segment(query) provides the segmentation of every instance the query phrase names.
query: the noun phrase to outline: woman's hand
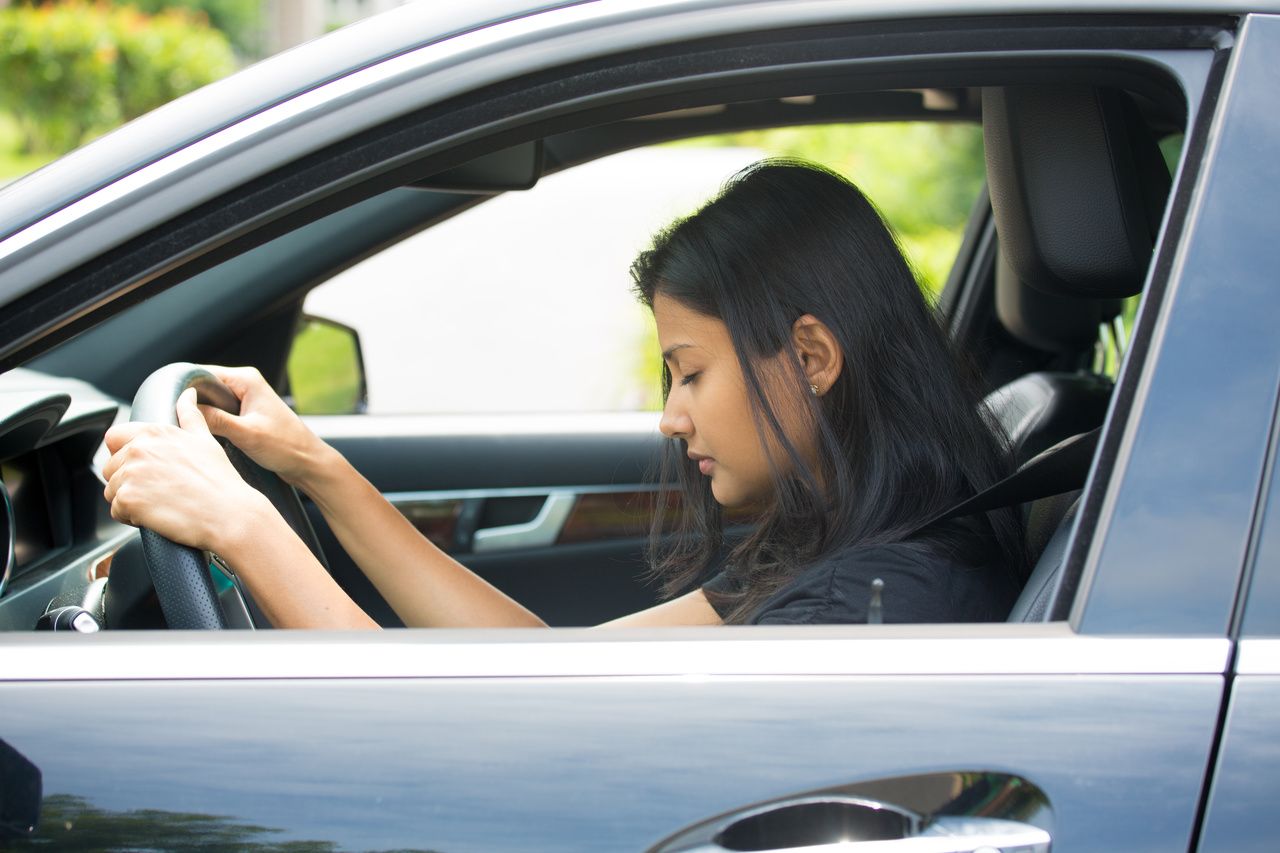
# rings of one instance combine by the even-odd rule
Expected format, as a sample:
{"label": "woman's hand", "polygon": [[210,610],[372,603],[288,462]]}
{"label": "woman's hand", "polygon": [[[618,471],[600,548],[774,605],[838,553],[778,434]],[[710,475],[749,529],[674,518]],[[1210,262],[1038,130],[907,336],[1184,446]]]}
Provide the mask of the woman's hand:
{"label": "woman's hand", "polygon": [[181,544],[225,554],[232,546],[251,535],[263,513],[273,511],[269,501],[239,476],[206,424],[197,406],[195,389],[188,389],[181,394],[176,407],[180,428],[158,424],[125,423],[112,427],[106,434],[106,445],[112,455],[102,471],[108,482],[104,493],[111,506],[112,517],[125,523],[146,528]]}
{"label": "woman's hand", "polygon": [[292,486],[303,489],[308,475],[321,461],[329,447],[312,432],[272,389],[256,368],[235,368],[209,366],[209,370],[232,391],[241,402],[240,415],[233,415],[215,407],[200,405],[200,410],[210,431],[229,440],[261,466],[277,474]]}

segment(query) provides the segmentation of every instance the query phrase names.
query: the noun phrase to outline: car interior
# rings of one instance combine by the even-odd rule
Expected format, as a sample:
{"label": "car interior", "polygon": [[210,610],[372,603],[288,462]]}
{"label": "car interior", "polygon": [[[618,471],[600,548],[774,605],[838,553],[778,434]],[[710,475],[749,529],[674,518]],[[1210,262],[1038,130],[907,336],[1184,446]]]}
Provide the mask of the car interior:
{"label": "car interior", "polygon": [[[1124,326],[1148,277],[1174,182],[1159,143],[1188,130],[1188,102],[1174,81],[1122,61],[1099,67],[1063,61],[1016,68],[978,63],[899,68],[890,65],[781,72],[756,56],[756,74],[733,75],[727,69],[744,44],[564,71],[488,92],[471,104],[428,109],[285,173],[269,176],[173,223],[169,238],[210,227],[223,239],[54,336],[63,340],[3,377],[0,453],[10,508],[7,588],[0,597],[0,628],[56,627],[48,614],[66,606],[86,610],[100,628],[162,628],[167,621],[138,540],[109,519],[95,474],[102,432],[127,409],[149,374],[178,362],[254,365],[287,394],[286,363],[308,292],[363,259],[503,193],[522,192],[545,176],[640,146],[736,130],[846,122],[917,121],[982,123],[988,184],[975,205],[938,309],[958,347],[972,358],[1022,471],[1015,489],[995,496],[1022,509],[1034,571],[1010,621],[1067,619],[1078,584],[1092,515],[1087,492],[1100,494],[1114,456],[1114,442],[1090,440],[1087,454],[1063,455],[1060,448],[1125,417],[1115,368],[1136,382],[1160,293],[1145,293],[1135,332]],[[657,603],[657,588],[644,575],[647,516],[674,506],[661,485],[647,480],[659,439],[655,431],[598,429],[589,417],[562,433],[522,429],[416,434],[402,423],[351,429],[352,414],[328,437],[383,493],[404,499],[403,511],[460,560],[554,625],[589,625]],[[314,549],[347,592],[384,627],[401,623],[338,545],[314,508],[304,501],[294,529],[314,528]],[[557,494],[567,494],[568,522],[550,542],[514,539],[511,547],[487,548],[485,533],[532,526],[548,514]],[[249,600],[242,615],[227,616],[242,595],[211,570],[224,626],[271,627]],[[81,275],[86,286],[151,262],[140,243]],[[537,108],[539,92],[556,84],[606,92],[587,106]],[[259,212],[278,209],[282,193],[308,199],[307,180],[329,188],[323,198],[256,225]],[[779,65],[801,42],[812,52],[849,50],[847,42],[833,36],[774,47]],[[655,85],[677,61],[690,63],[684,85]],[[462,127],[464,108],[501,118]],[[646,92],[621,97],[621,79]],[[454,140],[432,148],[421,139]]]}

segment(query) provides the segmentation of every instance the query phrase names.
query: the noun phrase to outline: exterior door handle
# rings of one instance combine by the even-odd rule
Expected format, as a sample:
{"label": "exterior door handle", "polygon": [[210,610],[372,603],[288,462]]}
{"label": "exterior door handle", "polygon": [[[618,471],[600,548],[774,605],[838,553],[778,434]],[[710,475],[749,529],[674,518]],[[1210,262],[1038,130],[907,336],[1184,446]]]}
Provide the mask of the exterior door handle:
{"label": "exterior door handle", "polygon": [[1051,836],[1045,829],[1019,821],[973,816],[936,816],[929,819],[890,804],[856,797],[829,796],[792,800],[734,814],[699,826],[655,848],[652,853],[819,853],[1051,853]]}
{"label": "exterior door handle", "polygon": [[569,491],[553,491],[548,494],[544,503],[535,517],[530,522],[480,529],[474,531],[471,550],[476,553],[523,548],[548,547],[556,542],[576,502],[576,494]]}

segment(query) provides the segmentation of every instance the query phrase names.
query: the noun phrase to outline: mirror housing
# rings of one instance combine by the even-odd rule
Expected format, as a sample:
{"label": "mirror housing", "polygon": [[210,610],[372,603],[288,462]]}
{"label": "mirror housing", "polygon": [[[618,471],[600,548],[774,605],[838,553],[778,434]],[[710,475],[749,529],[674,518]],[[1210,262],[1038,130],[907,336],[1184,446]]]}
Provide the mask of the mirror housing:
{"label": "mirror housing", "polygon": [[286,365],[283,395],[286,401],[299,415],[363,414],[367,409],[368,394],[362,349],[359,334],[354,328],[330,319],[303,314],[295,331]]}

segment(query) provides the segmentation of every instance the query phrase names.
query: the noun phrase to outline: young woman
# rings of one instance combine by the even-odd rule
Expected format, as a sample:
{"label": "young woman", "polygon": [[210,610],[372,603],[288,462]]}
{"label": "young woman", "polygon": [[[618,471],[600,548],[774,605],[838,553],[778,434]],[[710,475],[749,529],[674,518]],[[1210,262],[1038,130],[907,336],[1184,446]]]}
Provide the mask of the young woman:
{"label": "young woman", "polygon": [[[674,531],[655,529],[654,570],[663,578],[670,601],[608,624],[637,626],[739,623],[822,623],[867,621],[873,609],[885,622],[1000,621],[1012,606],[1024,575],[1020,523],[1011,509],[934,524],[937,515],[1008,473],[1003,446],[889,232],[870,203],[848,181],[814,166],[768,161],[745,170],[699,212],[664,231],[632,267],[638,295],[654,312],[662,353],[666,402],[659,427],[669,440],[666,472],[682,485],[685,513]],[[242,401],[239,416],[196,405],[192,390],[178,401],[179,428],[124,423],[108,432],[107,496],[114,517],[225,558],[275,626],[376,627],[324,570],[264,498],[240,479],[211,435],[222,435],[312,498],[349,554],[408,626],[536,626],[541,620],[429,543],[347,462],[306,427],[251,368],[214,370]],[[750,534],[728,543],[721,518],[725,508],[751,519]],[[705,580],[722,557],[723,572]]]}

